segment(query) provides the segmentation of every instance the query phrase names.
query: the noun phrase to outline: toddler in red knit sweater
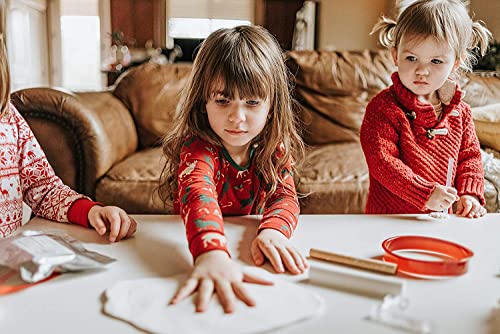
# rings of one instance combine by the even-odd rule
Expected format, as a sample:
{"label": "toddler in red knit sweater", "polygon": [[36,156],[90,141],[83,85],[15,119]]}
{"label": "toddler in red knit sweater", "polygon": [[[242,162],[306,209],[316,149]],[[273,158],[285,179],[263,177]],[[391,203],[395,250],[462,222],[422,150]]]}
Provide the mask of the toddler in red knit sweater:
{"label": "toddler in red knit sweater", "polygon": [[236,297],[250,306],[255,304],[243,285],[243,281],[266,284],[265,280],[245,274],[239,265],[230,258],[224,231],[223,215],[262,214],[257,234],[251,246],[251,254],[255,264],[262,265],[267,258],[277,272],[289,271],[294,274],[302,273],[308,267],[305,258],[289,241],[298,222],[299,206],[294,181],[296,163],[303,157],[304,145],[297,131],[296,120],[289,89],[288,74],[281,50],[274,37],[263,28],[255,26],[240,26],[235,28],[217,30],[204,41],[194,61],[192,72],[179,107],[177,121],[164,139],[163,148],[167,163],[162,174],[161,196],[166,200],[169,195],[173,197],[175,211],[180,213],[185,225],[189,248],[194,259],[194,271],[170,302],[174,305],[198,289],[196,311],[204,311],[215,290],[225,312],[233,312]]}
{"label": "toddler in red knit sweater", "polygon": [[64,184],[55,174],[48,162],[43,151],[25,120],[10,102],[10,81],[9,70],[3,37],[0,33],[0,238],[9,236],[22,225],[23,201],[28,205],[37,216],[60,222],[69,222],[94,228],[99,235],[103,235],[109,230],[109,240],[113,242],[130,236],[136,231],[136,222],[131,218],[120,208],[111,206],[103,206],[74,191]]}
{"label": "toddler in red knit sweater", "polygon": [[[456,200],[456,215],[472,218],[480,217],[487,213],[484,207],[484,173],[482,167],[479,142],[475,132],[470,107],[461,100],[462,93],[457,83],[450,79],[458,69],[470,70],[473,57],[470,51],[476,48],[481,54],[485,53],[491,34],[480,22],[472,22],[464,3],[460,0],[419,0],[407,7],[401,14],[396,22],[382,17],[372,30],[380,32],[380,42],[391,50],[394,61],[398,69],[392,76],[393,85],[375,96],[368,104],[360,133],[362,146],[369,169],[370,183],[366,212],[373,214],[408,213],[420,213],[450,209]],[[446,186],[448,158],[454,158],[451,187]]]}

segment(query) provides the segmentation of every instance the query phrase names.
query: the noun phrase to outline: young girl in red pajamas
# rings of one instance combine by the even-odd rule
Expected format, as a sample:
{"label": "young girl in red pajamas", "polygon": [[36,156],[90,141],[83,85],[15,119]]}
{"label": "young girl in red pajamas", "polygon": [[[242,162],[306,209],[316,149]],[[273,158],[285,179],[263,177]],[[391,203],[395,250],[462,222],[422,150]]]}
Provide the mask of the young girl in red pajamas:
{"label": "young girl in red pajamas", "polygon": [[103,206],[74,191],[67,186],[56,176],[43,151],[25,120],[10,102],[10,78],[6,52],[2,35],[0,33],[0,238],[7,237],[22,226],[23,200],[37,216],[60,222],[68,222],[94,228],[99,235],[103,235],[109,230],[109,240],[113,242],[130,236],[136,231],[136,222],[131,218],[120,208],[111,206]]}
{"label": "young girl in red pajamas", "polygon": [[227,249],[223,223],[223,215],[263,214],[257,235],[252,244],[251,253],[255,264],[261,265],[267,258],[278,273],[287,270],[294,274],[302,273],[307,267],[306,259],[288,242],[298,222],[299,205],[294,182],[296,163],[303,157],[304,145],[297,131],[296,120],[289,89],[288,74],[282,53],[275,39],[264,28],[253,26],[241,26],[231,29],[221,29],[213,33],[204,41],[194,62],[191,76],[184,92],[177,122],[164,140],[163,147],[167,162],[162,175],[161,194],[165,199],[169,193],[174,195],[174,206],[184,220],[190,250],[194,259],[194,269],[189,278],[173,299],[172,304],[179,301],[198,289],[197,311],[204,311],[215,289],[225,312],[233,312],[235,296],[251,306],[255,303],[246,291],[242,282],[267,283],[261,279],[249,276],[231,259]]}
{"label": "young girl in red pajamas", "polygon": [[[457,83],[449,78],[460,68],[470,70],[472,56],[469,51],[477,47],[481,54],[485,53],[491,34],[481,23],[472,21],[463,2],[459,0],[420,0],[407,7],[395,22],[383,17],[375,27],[374,31],[380,30],[380,40],[383,45],[391,48],[392,56],[399,70],[392,75],[393,85],[373,98],[368,105],[361,129],[361,142],[370,173],[370,185],[366,212],[374,214],[407,213],[422,213],[448,209],[458,200],[456,214],[471,218],[481,217],[487,212],[484,208],[484,173],[482,168],[479,142],[475,132],[470,107],[460,99],[463,94]],[[446,186],[448,158],[454,159],[451,188]]]}

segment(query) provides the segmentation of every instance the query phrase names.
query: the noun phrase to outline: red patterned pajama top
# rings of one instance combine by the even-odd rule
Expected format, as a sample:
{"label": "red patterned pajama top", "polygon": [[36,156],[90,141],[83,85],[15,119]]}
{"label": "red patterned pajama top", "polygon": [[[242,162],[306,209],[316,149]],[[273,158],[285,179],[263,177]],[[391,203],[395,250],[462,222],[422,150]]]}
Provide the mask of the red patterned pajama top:
{"label": "red patterned pajama top", "polygon": [[70,221],[88,227],[88,212],[92,206],[96,204],[83,195],[79,194],[68,187],[56,176],[43,151],[33,134],[29,126],[13,105],[9,104],[9,110],[0,120],[0,237],[7,237],[22,225],[23,201],[30,207],[37,216],[60,222],[66,222]]}
{"label": "red patterned pajama top", "polygon": [[300,210],[295,186],[289,164],[283,171],[284,183],[278,185],[276,191],[271,197],[264,201],[266,186],[256,172],[252,157],[253,151],[251,151],[249,165],[242,167],[236,164],[225,149],[211,144],[196,137],[189,137],[186,142],[181,152],[181,160],[178,172],[178,180],[179,188],[178,197],[174,203],[176,212],[180,213],[185,224],[189,247],[194,259],[199,255],[205,252],[216,249],[228,252],[224,232],[223,215],[236,215],[263,214],[258,230],[269,228],[277,230],[290,238],[297,225]]}

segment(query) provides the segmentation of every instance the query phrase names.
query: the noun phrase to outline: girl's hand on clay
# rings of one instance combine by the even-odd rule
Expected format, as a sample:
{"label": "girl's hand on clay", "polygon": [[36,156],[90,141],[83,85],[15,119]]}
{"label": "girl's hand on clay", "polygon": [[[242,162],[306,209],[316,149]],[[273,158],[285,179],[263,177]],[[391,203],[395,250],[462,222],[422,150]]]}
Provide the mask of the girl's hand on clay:
{"label": "girl's hand on clay", "polygon": [[308,268],[308,264],[305,258],[280,231],[272,229],[264,229],[257,236],[252,243],[251,250],[252,257],[256,265],[262,265],[266,258],[269,260],[276,272],[281,273],[285,272],[285,268],[293,274],[299,274],[304,272]]}
{"label": "girl's hand on clay", "polygon": [[488,211],[483,207],[481,205],[479,201],[476,196],[470,195],[462,195],[459,200],[457,204],[457,209],[456,214],[464,217],[473,218],[478,218],[484,216]]}
{"label": "girl's hand on clay", "polygon": [[246,289],[243,282],[255,283],[272,286],[273,282],[243,272],[242,267],[231,259],[225,251],[219,250],[213,250],[202,254],[196,258],[194,268],[190,276],[178,290],[173,298],[171,299],[170,304],[175,304],[183,300],[196,291],[199,291],[195,303],[197,312],[204,312],[207,308],[214,292],[216,293],[225,313],[234,313],[236,298],[243,301],[247,306],[255,306],[255,302]]}

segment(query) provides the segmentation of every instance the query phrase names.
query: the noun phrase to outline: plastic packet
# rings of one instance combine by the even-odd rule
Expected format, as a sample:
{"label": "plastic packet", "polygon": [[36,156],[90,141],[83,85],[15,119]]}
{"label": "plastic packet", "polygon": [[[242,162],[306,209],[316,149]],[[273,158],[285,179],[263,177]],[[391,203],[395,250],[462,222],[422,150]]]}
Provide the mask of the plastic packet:
{"label": "plastic packet", "polygon": [[433,326],[431,322],[426,320],[418,319],[408,316],[405,312],[409,304],[408,299],[400,295],[397,296],[387,295],[382,302],[373,306],[370,313],[366,319],[377,322],[384,325],[402,330],[410,333],[429,334],[433,332]]}
{"label": "plastic packet", "polygon": [[23,281],[31,283],[37,282],[48,277],[56,270],[60,272],[71,272],[102,268],[102,267],[107,264],[116,260],[109,257],[98,253],[86,250],[81,242],[71,237],[62,231],[37,231],[27,230],[15,236],[4,239],[0,239],[0,265],[5,266],[18,271]]}

